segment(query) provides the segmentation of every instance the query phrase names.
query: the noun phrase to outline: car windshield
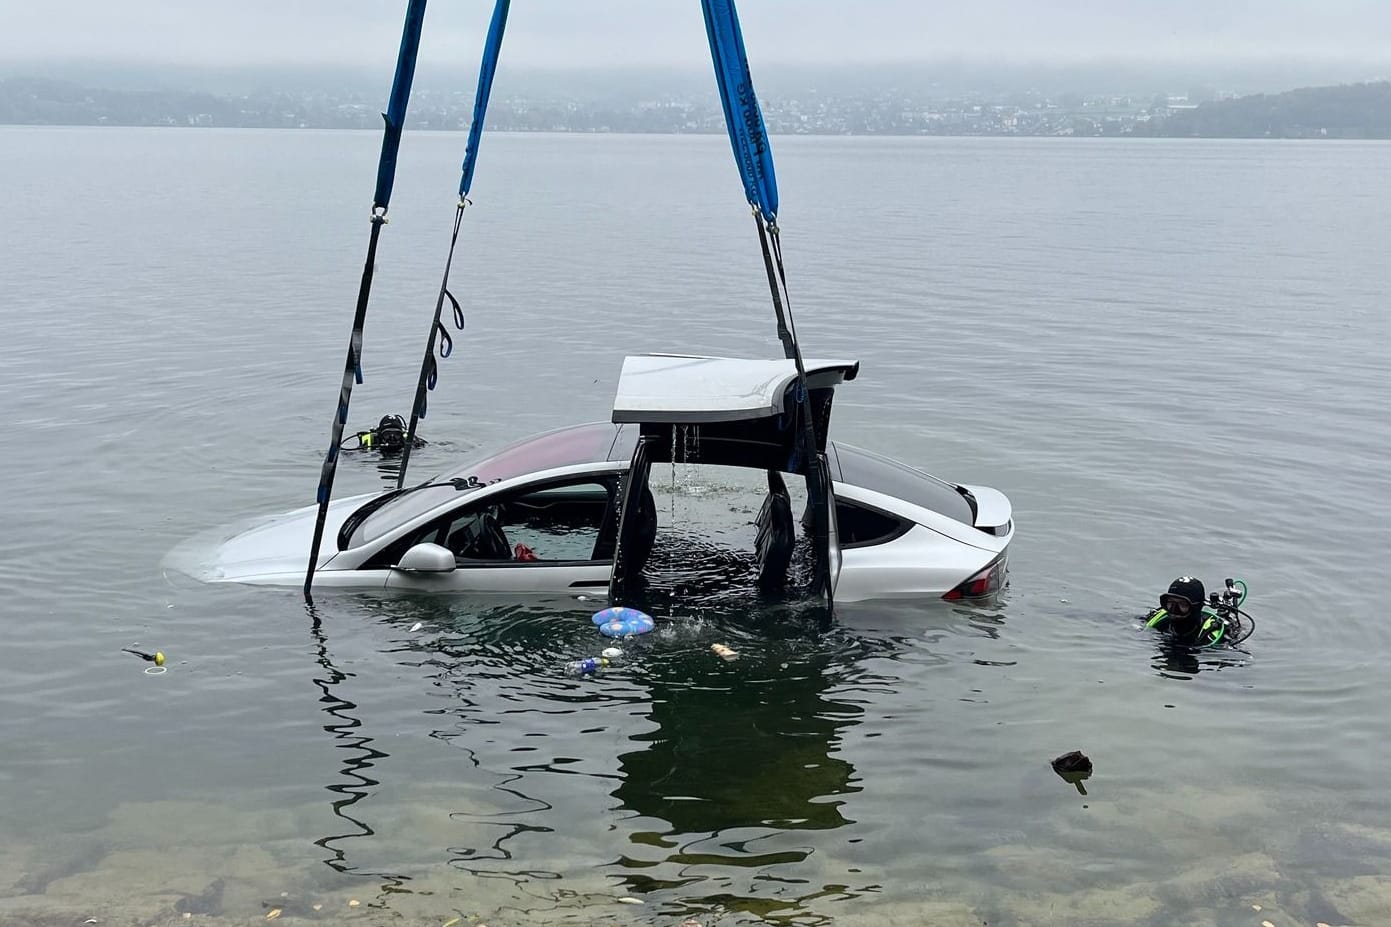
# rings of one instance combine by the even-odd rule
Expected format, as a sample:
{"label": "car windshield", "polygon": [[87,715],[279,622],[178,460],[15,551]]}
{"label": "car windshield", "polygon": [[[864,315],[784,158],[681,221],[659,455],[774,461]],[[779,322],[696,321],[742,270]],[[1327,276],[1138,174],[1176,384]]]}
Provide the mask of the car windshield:
{"label": "car windshield", "polygon": [[424,483],[395,495],[370,500],[348,520],[355,526],[347,539],[347,548],[356,547],[376,540],[398,526],[491,482],[565,466],[606,460],[614,443],[619,426],[601,422],[568,427],[523,439],[491,454],[473,459]]}

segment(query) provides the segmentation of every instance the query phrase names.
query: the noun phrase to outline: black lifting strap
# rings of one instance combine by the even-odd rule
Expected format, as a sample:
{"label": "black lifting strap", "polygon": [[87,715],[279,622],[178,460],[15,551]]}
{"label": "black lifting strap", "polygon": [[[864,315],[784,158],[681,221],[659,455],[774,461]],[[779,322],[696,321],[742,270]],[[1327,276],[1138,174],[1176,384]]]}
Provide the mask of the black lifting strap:
{"label": "black lifting strap", "polygon": [[[782,294],[779,292],[778,279],[775,275],[773,256],[770,252],[768,236],[760,211],[755,207],[754,216],[777,322],[777,332],[787,359],[794,359],[797,353],[794,335],[789,330],[784,313]],[[782,274],[781,261],[779,256],[777,273]],[[785,290],[785,278],[783,284]]]}
{"label": "black lifting strap", "polygon": [[451,239],[439,293],[417,383],[397,481],[397,489],[403,487],[418,422],[427,415],[427,392],[434,390],[438,377],[438,365],[434,355],[435,347],[438,339],[440,359],[449,358],[453,349],[453,339],[442,320],[443,308],[446,298],[451,305],[455,327],[462,332],[465,327],[465,319],[460,303],[448,290],[449,278],[464,211],[469,201],[461,196],[455,215]]}
{"label": "black lifting strap", "polygon": [[303,591],[306,601],[312,602],[311,590],[339,455],[343,432],[347,421],[352,388],[355,382],[362,382],[361,357],[365,319],[375,267],[375,257],[381,228],[385,223],[385,207],[373,208],[369,245],[359,291],[338,405],[332,427],[329,446],[321,471],[321,477],[316,497],[319,505],[311,546]]}
{"label": "black lifting strap", "polygon": [[764,222],[760,213],[755,209],[755,219],[776,315],[779,338],[783,345],[786,358],[794,360],[798,378],[797,398],[800,426],[797,437],[800,458],[803,462],[811,509],[816,558],[816,574],[813,579],[813,590],[826,594],[828,606],[833,606],[829,553],[829,513],[827,509],[827,497],[829,490],[829,474],[824,458],[817,450],[810,396],[803,360],[797,340],[781,251],[779,230],[775,222]]}

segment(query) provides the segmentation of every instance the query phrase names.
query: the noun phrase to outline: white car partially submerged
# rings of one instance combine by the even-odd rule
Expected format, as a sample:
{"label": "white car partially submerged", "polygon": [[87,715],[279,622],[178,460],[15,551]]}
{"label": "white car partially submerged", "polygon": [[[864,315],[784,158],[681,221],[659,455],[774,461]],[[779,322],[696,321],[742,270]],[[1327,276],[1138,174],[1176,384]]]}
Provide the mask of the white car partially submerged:
{"label": "white car partially submerged", "polygon": [[[746,563],[760,591],[794,595],[799,587],[795,550],[808,542],[808,517],[796,518],[784,477],[806,474],[797,451],[797,373],[793,360],[752,360],[672,355],[626,357],[610,421],[576,425],[529,437],[417,485],[333,501],[313,582],[320,587],[368,588],[416,592],[607,593],[616,600],[635,587],[662,581],[651,554],[662,542],[652,488],[653,464],[732,467],[760,474],[767,484]],[[987,599],[1003,587],[1014,529],[1010,502],[990,487],[943,481],[900,462],[826,438],[834,389],[859,373],[857,362],[807,360],[804,364],[818,451],[824,453],[830,478],[829,582],[836,602],[912,597]],[[212,547],[185,544],[170,554],[168,565],[206,581],[299,587],[304,582],[317,507],[309,506],[244,526]]]}

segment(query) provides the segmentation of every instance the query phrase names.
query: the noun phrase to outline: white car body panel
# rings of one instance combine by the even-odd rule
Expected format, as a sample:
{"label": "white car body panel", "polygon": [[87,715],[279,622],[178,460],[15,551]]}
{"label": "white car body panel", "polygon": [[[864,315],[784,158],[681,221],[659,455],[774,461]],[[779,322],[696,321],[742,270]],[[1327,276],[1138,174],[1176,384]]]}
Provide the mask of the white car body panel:
{"label": "white car body panel", "polygon": [[[675,354],[646,354],[625,357],[613,405],[613,422],[635,423],[655,419],[668,422],[726,421],[763,418],[779,413],[783,396],[797,376],[795,361],[788,359],[755,360]],[[832,381],[853,378],[858,369],[858,361],[805,359],[803,367],[811,384],[819,379]]]}
{"label": "white car body panel", "polygon": [[841,546],[841,567],[835,599],[846,603],[873,599],[918,597],[944,594],[987,565],[1007,548],[1012,534],[994,536],[922,507],[872,490],[837,482],[833,486],[838,500],[862,503],[912,520],[915,524],[903,535],[883,543]]}
{"label": "white car body panel", "polygon": [[388,571],[385,585],[388,590],[422,593],[538,593],[561,592],[606,595],[612,566],[611,561],[547,562],[463,565],[444,573],[413,572],[396,569]]}

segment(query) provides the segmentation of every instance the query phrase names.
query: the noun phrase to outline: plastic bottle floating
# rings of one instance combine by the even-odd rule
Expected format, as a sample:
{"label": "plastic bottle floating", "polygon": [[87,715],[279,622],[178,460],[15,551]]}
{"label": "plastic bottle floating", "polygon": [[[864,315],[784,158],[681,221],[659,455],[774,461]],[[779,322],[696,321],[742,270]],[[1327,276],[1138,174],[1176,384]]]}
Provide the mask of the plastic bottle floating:
{"label": "plastic bottle floating", "polygon": [[640,611],[626,607],[613,607],[599,611],[591,617],[601,634],[615,638],[641,634],[652,631],[655,627],[655,623],[651,617]]}
{"label": "plastic bottle floating", "polygon": [[573,675],[588,675],[596,672],[601,668],[606,666],[610,663],[607,658],[601,657],[599,658],[587,658],[583,660],[571,662],[566,667],[567,672]]}

